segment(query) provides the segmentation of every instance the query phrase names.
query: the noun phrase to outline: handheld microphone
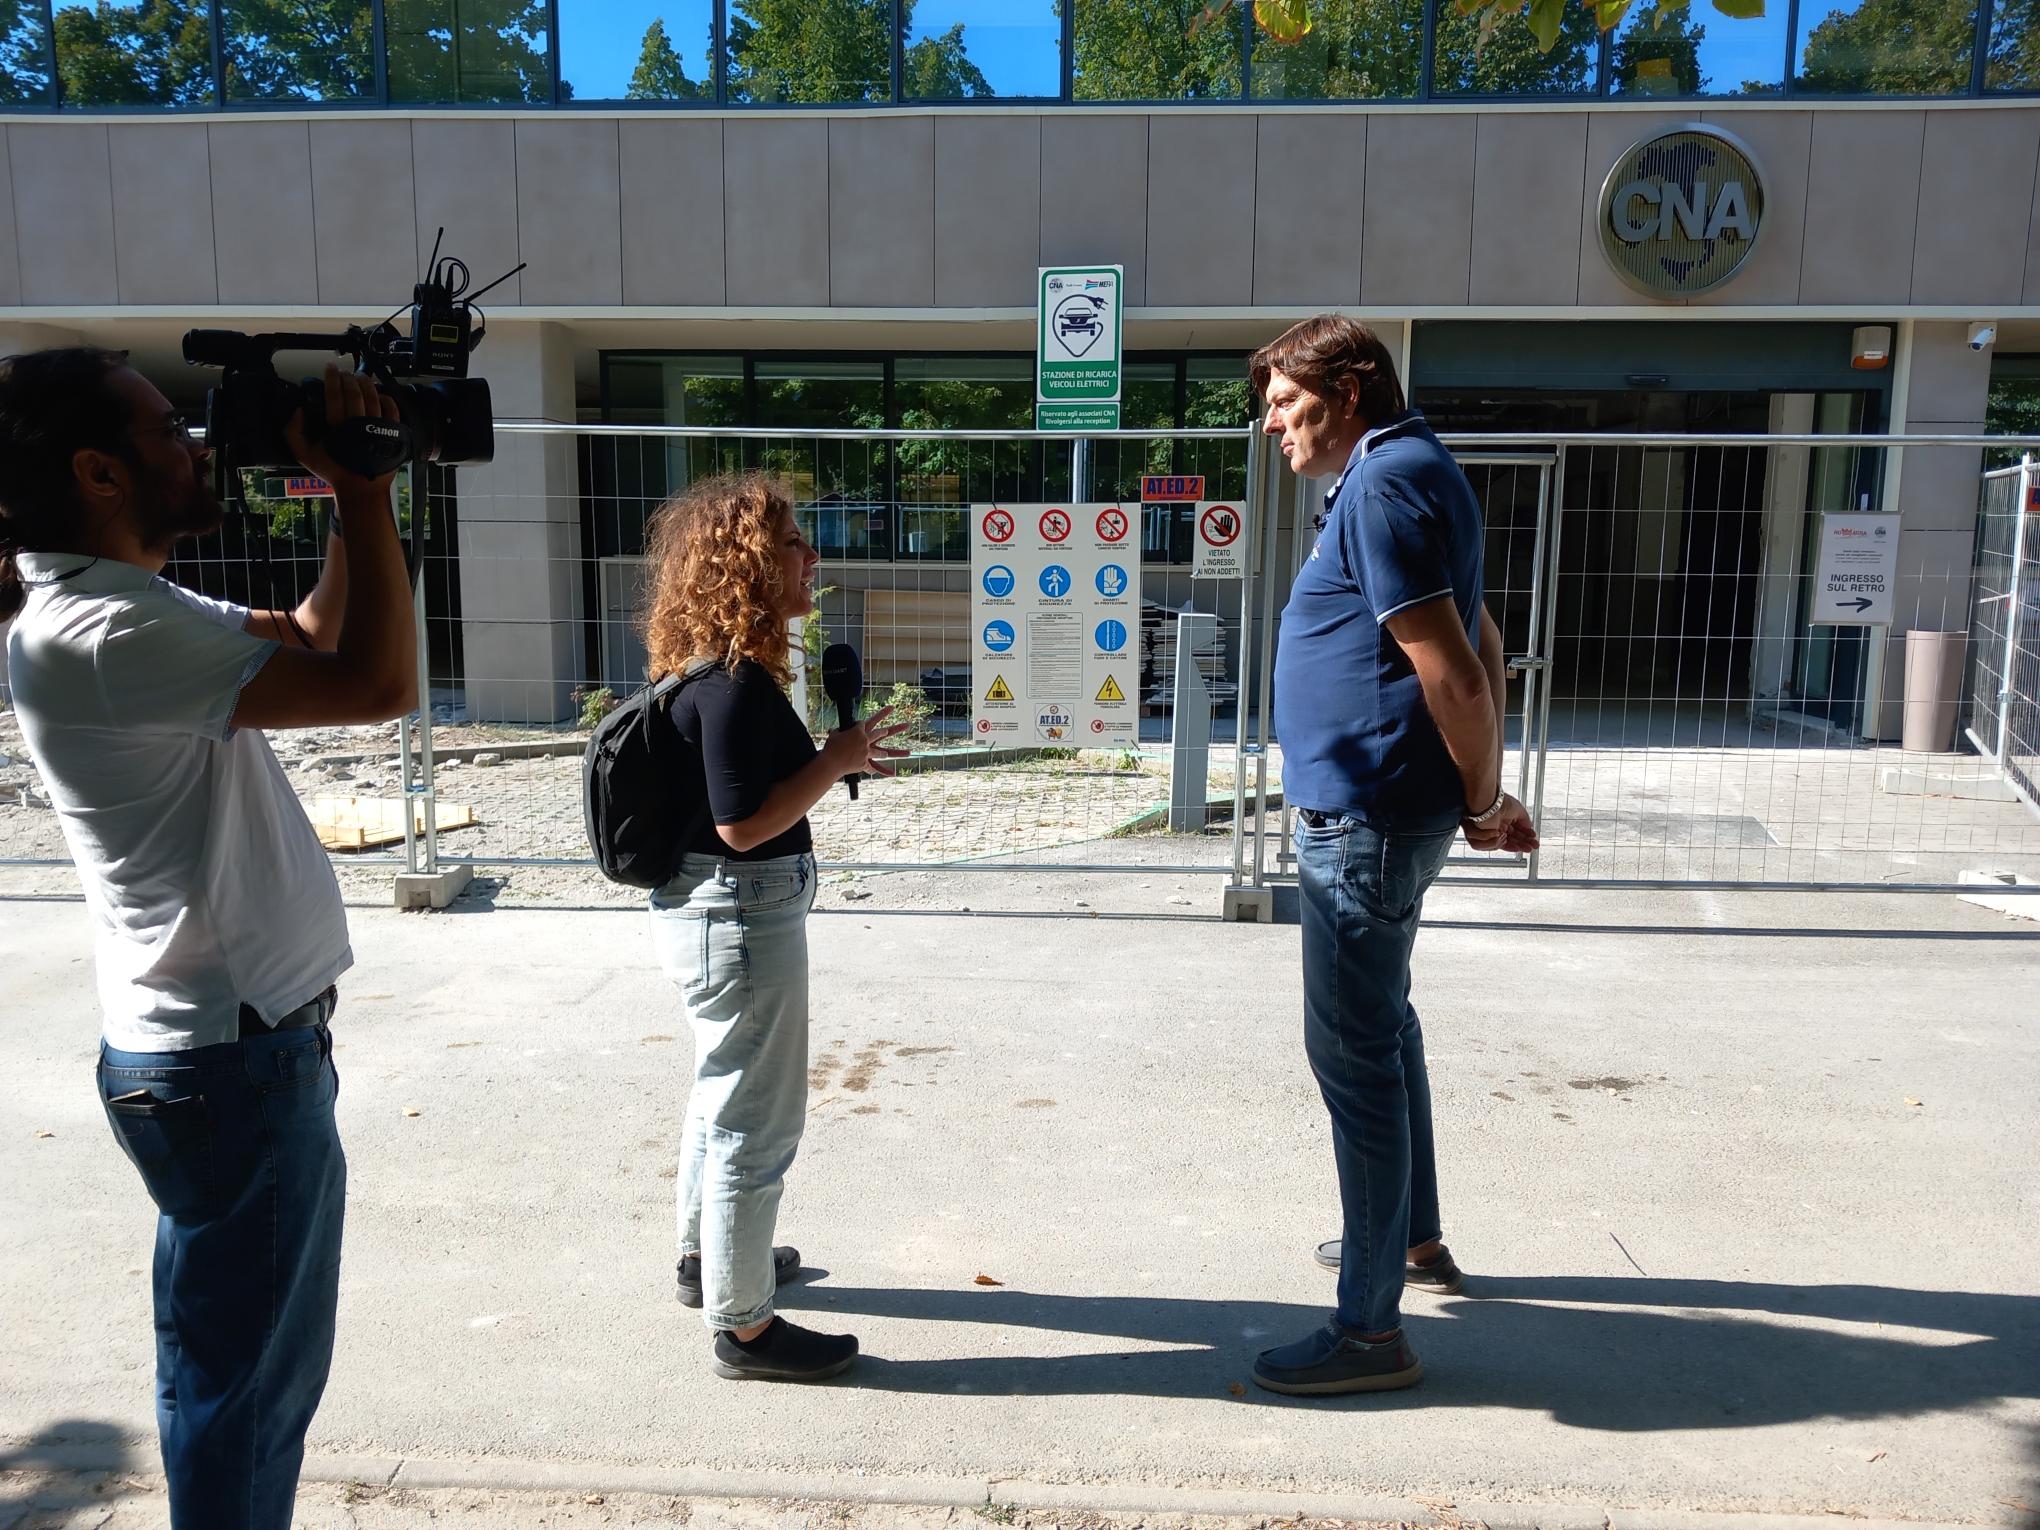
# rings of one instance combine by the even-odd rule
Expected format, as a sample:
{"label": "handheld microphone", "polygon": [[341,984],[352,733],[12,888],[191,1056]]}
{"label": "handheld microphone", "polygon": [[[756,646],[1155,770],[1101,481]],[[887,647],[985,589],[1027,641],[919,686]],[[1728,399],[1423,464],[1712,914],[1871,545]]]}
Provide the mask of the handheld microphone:
{"label": "handheld microphone", "polygon": [[[840,727],[847,728],[855,724],[857,707],[863,688],[861,664],[857,651],[848,643],[833,643],[826,648],[821,658],[821,676],[825,695],[836,704]],[[853,801],[857,799],[860,773],[854,772],[843,778]]]}

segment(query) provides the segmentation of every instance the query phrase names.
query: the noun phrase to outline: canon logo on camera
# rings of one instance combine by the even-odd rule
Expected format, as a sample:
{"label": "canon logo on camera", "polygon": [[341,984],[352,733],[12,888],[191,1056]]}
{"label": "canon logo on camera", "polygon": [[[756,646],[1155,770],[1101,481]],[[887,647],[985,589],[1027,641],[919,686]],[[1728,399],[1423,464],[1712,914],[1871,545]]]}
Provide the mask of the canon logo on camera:
{"label": "canon logo on camera", "polygon": [[367,423],[364,427],[367,433],[395,440],[399,438],[399,431],[385,424]]}

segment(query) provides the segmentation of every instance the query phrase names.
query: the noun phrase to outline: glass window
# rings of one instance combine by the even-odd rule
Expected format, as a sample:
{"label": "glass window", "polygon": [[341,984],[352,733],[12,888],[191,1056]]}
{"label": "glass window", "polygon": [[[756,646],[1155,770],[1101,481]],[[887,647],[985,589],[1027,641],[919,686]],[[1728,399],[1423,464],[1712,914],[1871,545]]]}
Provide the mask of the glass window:
{"label": "glass window", "polygon": [[1204,0],[1070,0],[1074,5],[1073,98],[1117,101],[1235,99],[1241,94],[1242,17],[1237,5],[1208,20]]}
{"label": "glass window", "polygon": [[1061,25],[1056,0],[901,0],[905,32],[903,98],[909,100],[948,100],[983,97],[1058,97],[1060,93]]}
{"label": "glass window", "polygon": [[1800,11],[1801,51],[1797,88],[1805,92],[1850,95],[1939,95],[1965,93],[1971,84],[1977,9],[1971,0],[1804,0]]}
{"label": "glass window", "polygon": [[1764,16],[1746,19],[1734,18],[1690,4],[1666,12],[1647,5],[1634,6],[1613,40],[1613,92],[1619,96],[1767,95],[1781,93],[1787,53],[1788,12],[1783,4],[1769,5]]}
{"label": "glass window", "polygon": [[385,0],[389,95],[395,103],[549,103],[552,97],[547,0]]}
{"label": "glass window", "polygon": [[[968,559],[966,507],[980,501],[1030,502],[1042,496],[1044,447],[1032,442],[914,442],[898,444],[899,556],[903,559]],[[1033,421],[1034,381],[1031,359],[1020,357],[907,357],[895,362],[894,399],[898,425],[908,429],[1030,429]]]}
{"label": "glass window", "polygon": [[885,426],[884,364],[881,360],[809,361],[776,358],[755,363],[757,425],[787,430],[784,440],[744,441],[742,467],[764,471],[787,484],[810,540],[822,554],[856,558],[886,558],[892,539],[888,473],[890,445],[884,442],[801,438],[802,429],[877,429]]}
{"label": "glass window", "polygon": [[4,31],[0,31],[0,106],[12,107],[48,104],[51,73],[49,39],[41,4],[18,2],[0,9],[0,19],[5,21]]}
{"label": "glass window", "polygon": [[2040,0],[1996,0],[1986,64],[1986,88],[1992,90],[2021,91],[2040,91]]}
{"label": "glass window", "polygon": [[93,5],[64,4],[54,11],[55,49],[63,103],[75,107],[108,105],[205,106],[215,102],[209,8],[202,0],[139,0],[135,3],[96,0]]}
{"label": "glass window", "polygon": [[1485,40],[1480,37],[1481,19],[1463,14],[1455,4],[1441,0],[1436,9],[1434,92],[1440,95],[1577,95],[1598,91],[1600,34],[1594,7],[1571,0],[1563,6],[1560,36],[1548,52],[1540,51],[1524,13],[1508,12]]}
{"label": "glass window", "polygon": [[370,101],[376,95],[372,0],[307,0],[287,5],[271,0],[221,0],[221,22],[226,95],[229,101]]}
{"label": "glass window", "polygon": [[729,97],[732,102],[826,104],[890,100],[891,0],[731,0],[728,11]]}
{"label": "glass window", "polygon": [[1252,78],[1253,95],[1260,99],[1410,99],[1420,94],[1424,11],[1422,0],[1322,0],[1312,5],[1312,28],[1295,42],[1281,43],[1263,27],[1255,26]]}
{"label": "glass window", "polygon": [[629,100],[686,101],[713,98],[713,0],[559,0],[561,98],[582,101]]}

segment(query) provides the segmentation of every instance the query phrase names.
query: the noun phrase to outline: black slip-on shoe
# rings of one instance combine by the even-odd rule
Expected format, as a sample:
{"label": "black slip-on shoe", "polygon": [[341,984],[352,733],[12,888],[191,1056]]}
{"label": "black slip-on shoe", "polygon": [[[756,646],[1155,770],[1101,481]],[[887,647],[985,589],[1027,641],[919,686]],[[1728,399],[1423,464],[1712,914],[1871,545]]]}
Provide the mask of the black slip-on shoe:
{"label": "black slip-on shoe", "polygon": [[814,1382],[829,1379],[847,1370],[859,1356],[859,1342],[853,1335],[824,1335],[792,1324],[777,1316],[756,1339],[740,1343],[727,1329],[716,1334],[713,1342],[714,1370],[720,1376],[731,1379],[755,1379],[792,1382]]}
{"label": "black slip-on shoe", "polygon": [[[681,1257],[676,1268],[677,1297],[683,1306],[697,1309],[703,1307],[704,1299],[700,1260],[696,1253]],[[801,1267],[799,1250],[790,1246],[780,1246],[773,1249],[775,1284],[783,1286],[798,1274]]]}
{"label": "black slip-on shoe", "polygon": [[[1440,1253],[1427,1263],[1406,1262],[1404,1274],[1405,1286],[1444,1295],[1457,1294],[1464,1285],[1464,1273],[1452,1258],[1449,1248],[1441,1247]],[[1314,1260],[1323,1267],[1335,1271],[1342,1265],[1342,1240],[1335,1238],[1318,1244],[1314,1252]]]}
{"label": "black slip-on shoe", "polygon": [[1423,1366],[1400,1330],[1391,1339],[1370,1343],[1351,1337],[1335,1319],[1322,1328],[1292,1344],[1262,1352],[1253,1366],[1252,1380],[1263,1389],[1289,1395],[1326,1395],[1399,1389],[1415,1385],[1422,1378]]}

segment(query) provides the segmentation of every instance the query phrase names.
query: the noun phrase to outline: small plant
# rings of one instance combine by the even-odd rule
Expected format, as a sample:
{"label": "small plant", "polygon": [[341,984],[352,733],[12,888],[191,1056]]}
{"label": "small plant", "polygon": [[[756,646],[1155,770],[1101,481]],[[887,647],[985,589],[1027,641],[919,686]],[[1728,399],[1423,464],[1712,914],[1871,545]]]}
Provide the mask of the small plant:
{"label": "small plant", "polygon": [[1116,763],[1117,769],[1122,772],[1134,773],[1139,771],[1141,764],[1141,757],[1137,751],[1128,749],[1119,752]]}
{"label": "small plant", "polygon": [[591,690],[578,688],[572,694],[572,700],[578,705],[580,725],[583,729],[593,730],[619,705],[618,699],[610,688],[602,687]]}
{"label": "small plant", "polygon": [[905,682],[896,682],[887,695],[867,703],[866,716],[882,707],[891,707],[891,722],[907,725],[898,737],[902,740],[926,739],[931,735],[926,725],[936,708],[922,688]]}
{"label": "small plant", "polygon": [[998,1525],[1013,1525],[1016,1519],[1016,1505],[1009,1503],[998,1503],[988,1502],[974,1507],[972,1512],[982,1519]]}

